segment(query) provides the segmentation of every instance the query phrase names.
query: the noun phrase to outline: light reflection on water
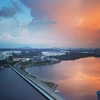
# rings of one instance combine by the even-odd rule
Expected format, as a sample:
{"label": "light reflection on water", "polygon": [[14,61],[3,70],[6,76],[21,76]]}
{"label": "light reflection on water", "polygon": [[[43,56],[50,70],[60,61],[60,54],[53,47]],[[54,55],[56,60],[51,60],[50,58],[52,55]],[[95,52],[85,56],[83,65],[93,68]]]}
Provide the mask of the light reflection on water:
{"label": "light reflection on water", "polygon": [[100,58],[96,58],[92,57],[89,58],[84,58],[76,60],[63,61],[60,63],[52,65],[46,66],[39,66],[27,68],[26,71],[27,71],[36,76],[44,80],[51,81],[57,83],[59,85],[58,88],[64,95],[69,97],[72,100],[97,100],[96,90],[100,90]]}

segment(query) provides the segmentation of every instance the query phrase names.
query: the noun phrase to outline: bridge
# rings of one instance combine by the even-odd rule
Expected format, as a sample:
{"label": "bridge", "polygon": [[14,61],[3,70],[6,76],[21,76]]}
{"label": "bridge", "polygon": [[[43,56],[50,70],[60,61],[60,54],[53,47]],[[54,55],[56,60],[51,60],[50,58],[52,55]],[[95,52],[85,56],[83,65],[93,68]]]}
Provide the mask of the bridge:
{"label": "bridge", "polygon": [[50,100],[69,100],[63,96],[59,94],[49,87],[40,81],[38,79],[34,78],[27,73],[22,70],[19,68],[15,68],[11,66],[9,67],[12,69],[17,73],[23,78],[30,84],[34,87],[47,98]]}

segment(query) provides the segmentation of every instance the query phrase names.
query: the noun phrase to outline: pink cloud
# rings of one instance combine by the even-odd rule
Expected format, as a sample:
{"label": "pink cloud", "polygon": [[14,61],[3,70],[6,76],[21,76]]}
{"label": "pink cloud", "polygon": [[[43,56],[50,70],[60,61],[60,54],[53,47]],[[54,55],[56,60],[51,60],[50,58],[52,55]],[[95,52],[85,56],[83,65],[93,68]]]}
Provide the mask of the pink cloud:
{"label": "pink cloud", "polygon": [[[32,17],[35,19],[35,16],[36,18],[38,17],[37,21],[39,24],[39,26],[42,19],[42,23],[45,19],[43,18],[47,18],[49,21],[49,19],[58,23],[51,25],[51,24],[46,27],[47,28],[45,32],[45,28],[42,30],[41,30],[39,34],[43,33],[44,31],[44,35],[47,37],[52,37],[47,40],[50,43],[51,40],[51,45],[55,45],[55,46],[59,44],[62,46],[77,47],[100,47],[99,45],[100,41],[99,27],[100,25],[100,1],[98,0],[47,0],[19,0],[23,3],[33,11],[35,11]],[[36,16],[34,15],[38,14],[38,16]],[[40,28],[41,26],[45,24],[41,24]],[[51,31],[52,33],[52,34],[50,33]],[[38,28],[38,23],[37,26]],[[54,39],[53,37],[54,35]],[[53,44],[52,42],[53,40]]]}

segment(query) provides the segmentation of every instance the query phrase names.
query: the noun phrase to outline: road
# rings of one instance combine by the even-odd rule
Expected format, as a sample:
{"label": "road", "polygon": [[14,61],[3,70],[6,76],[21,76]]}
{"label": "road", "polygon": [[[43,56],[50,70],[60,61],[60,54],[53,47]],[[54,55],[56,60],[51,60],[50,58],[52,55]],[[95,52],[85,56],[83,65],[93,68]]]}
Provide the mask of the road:
{"label": "road", "polygon": [[[58,100],[68,100],[68,99],[61,95],[60,95],[54,91],[54,90],[50,88],[46,85],[37,79],[34,78],[19,68],[10,67],[12,68],[16,71],[17,70],[20,75],[21,72],[22,76],[23,76],[29,80],[30,81],[29,84],[30,82],[32,86],[33,84],[34,88],[36,85],[36,87],[41,93],[41,90],[43,94],[51,100],[55,100],[55,99]],[[53,98],[54,99],[52,99],[52,98]]]}

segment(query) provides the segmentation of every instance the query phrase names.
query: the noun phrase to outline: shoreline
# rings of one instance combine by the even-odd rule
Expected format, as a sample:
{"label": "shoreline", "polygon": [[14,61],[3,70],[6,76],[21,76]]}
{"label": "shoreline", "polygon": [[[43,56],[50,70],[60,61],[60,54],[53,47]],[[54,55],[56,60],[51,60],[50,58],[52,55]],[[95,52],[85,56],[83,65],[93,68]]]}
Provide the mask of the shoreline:
{"label": "shoreline", "polygon": [[36,79],[49,87],[54,90],[55,90],[58,85],[58,84],[51,82],[40,80],[35,76],[32,75],[23,69],[20,69],[23,71],[28,74],[35,79]]}
{"label": "shoreline", "polygon": [[19,68],[15,68],[11,66],[9,67],[12,69],[17,73],[23,78],[30,84],[34,87],[45,96],[49,99],[52,100],[66,100],[67,98],[66,99],[64,95],[63,97],[63,95],[59,93],[59,94],[55,92],[56,91],[52,89],[39,80],[34,78],[27,73],[24,72],[26,71],[24,71]]}
{"label": "shoreline", "polygon": [[[35,78],[47,85],[51,88],[55,90],[58,85],[55,83],[46,81],[40,80],[35,76],[32,75],[26,71],[25,70],[25,68],[28,68],[26,67],[23,69],[22,70],[30,75],[34,78]],[[60,63],[58,62],[54,62],[56,63],[51,63],[53,64]],[[79,58],[77,59],[73,59],[76,60],[81,59],[83,58]],[[45,64],[41,64],[43,65],[39,65],[37,66],[47,65]],[[68,60],[62,60],[63,61],[70,61]],[[88,57],[82,57],[85,58],[90,58]],[[35,67],[33,66],[27,66],[30,67]],[[51,87],[50,84],[54,85]],[[100,58],[98,57],[93,57],[96,58]],[[51,64],[47,64],[48,65],[52,64],[50,63]],[[60,61],[61,63],[61,59]],[[35,64],[35,66],[36,66],[36,65]]]}
{"label": "shoreline", "polygon": [[21,67],[19,68],[24,69],[28,67],[40,66],[47,65],[52,65],[58,63],[60,63],[62,61],[58,59],[57,61],[52,61],[44,62],[46,61],[42,62],[32,62],[34,63],[30,62],[27,62],[21,63]]}

